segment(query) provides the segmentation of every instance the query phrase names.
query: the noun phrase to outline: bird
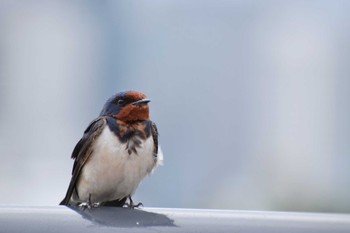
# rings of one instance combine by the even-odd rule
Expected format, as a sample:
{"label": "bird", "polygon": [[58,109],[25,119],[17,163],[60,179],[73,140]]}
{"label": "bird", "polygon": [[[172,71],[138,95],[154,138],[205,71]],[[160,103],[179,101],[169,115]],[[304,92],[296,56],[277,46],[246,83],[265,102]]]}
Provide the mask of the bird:
{"label": "bird", "polygon": [[135,91],[124,91],[116,94],[109,98],[104,105],[98,117],[91,122],[86,129],[82,137],[78,142],[73,150],[71,157],[74,161],[71,179],[65,196],[59,205],[75,206],[84,205],[89,207],[106,206],[122,207],[127,206],[131,208],[138,207],[143,203],[134,204],[132,197],[138,186],[145,176],[151,173],[157,166],[162,164],[163,159],[163,155],[158,143],[158,132],[156,124],[150,120],[149,113],[149,104],[150,100],[143,93]]}

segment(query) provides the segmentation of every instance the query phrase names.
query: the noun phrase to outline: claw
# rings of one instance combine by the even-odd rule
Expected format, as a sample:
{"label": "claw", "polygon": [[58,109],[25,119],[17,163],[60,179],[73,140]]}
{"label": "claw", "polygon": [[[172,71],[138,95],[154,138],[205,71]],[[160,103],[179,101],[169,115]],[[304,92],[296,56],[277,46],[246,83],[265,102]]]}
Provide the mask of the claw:
{"label": "claw", "polygon": [[125,205],[126,207],[131,209],[138,208],[141,206],[143,207],[143,205],[140,201],[139,203],[135,205],[132,199],[131,200],[131,196],[127,197],[129,198],[130,203],[126,203]]}
{"label": "claw", "polygon": [[144,208],[143,203],[139,202],[138,204],[134,205],[134,209],[135,207],[138,208],[141,206],[142,208],[143,206]]}
{"label": "claw", "polygon": [[79,204],[79,207],[82,207],[84,211],[86,208],[90,209],[99,207],[100,203],[92,203],[91,198],[91,194],[89,194],[89,198],[88,201],[83,203]]}
{"label": "claw", "polygon": [[143,207],[143,203],[139,202],[139,203],[135,205],[136,204],[130,203],[126,203],[125,205],[126,207],[131,209],[138,208],[141,206]]}
{"label": "claw", "polygon": [[80,207],[84,210],[89,209],[93,208],[92,207],[88,202],[83,202],[85,203],[80,203],[79,206]]}

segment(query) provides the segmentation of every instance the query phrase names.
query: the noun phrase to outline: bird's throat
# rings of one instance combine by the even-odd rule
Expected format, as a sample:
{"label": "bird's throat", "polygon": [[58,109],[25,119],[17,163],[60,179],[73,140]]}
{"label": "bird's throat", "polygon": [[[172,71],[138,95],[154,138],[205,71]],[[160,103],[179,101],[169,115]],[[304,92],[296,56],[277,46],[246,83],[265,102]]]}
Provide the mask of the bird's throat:
{"label": "bird's throat", "polygon": [[149,107],[146,105],[139,106],[127,105],[129,106],[125,106],[118,114],[112,116],[119,120],[128,123],[138,121],[142,121],[149,120]]}

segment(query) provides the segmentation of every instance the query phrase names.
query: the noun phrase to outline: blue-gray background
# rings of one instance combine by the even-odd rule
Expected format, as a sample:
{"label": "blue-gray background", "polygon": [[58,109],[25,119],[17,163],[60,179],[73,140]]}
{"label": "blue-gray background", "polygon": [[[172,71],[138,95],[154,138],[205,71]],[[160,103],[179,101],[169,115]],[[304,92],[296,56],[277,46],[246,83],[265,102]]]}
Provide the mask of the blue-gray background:
{"label": "blue-gray background", "polygon": [[72,162],[69,155],[88,123],[97,116],[107,98],[116,92],[123,90],[140,90],[151,98],[151,117],[158,125],[161,143],[165,157],[165,165],[143,181],[135,196],[135,201],[142,201],[146,206],[171,207],[350,212],[350,107],[349,103],[350,93],[350,1],[315,1],[155,0],[151,1],[34,1],[0,0],[0,204],[37,205],[56,205],[63,197],[69,182]]}

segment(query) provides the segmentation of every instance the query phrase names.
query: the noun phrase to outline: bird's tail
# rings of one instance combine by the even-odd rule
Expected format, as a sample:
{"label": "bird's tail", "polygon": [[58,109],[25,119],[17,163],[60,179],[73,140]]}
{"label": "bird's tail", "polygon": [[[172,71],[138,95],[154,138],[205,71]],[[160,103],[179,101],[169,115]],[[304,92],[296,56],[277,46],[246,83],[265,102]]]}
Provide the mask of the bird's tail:
{"label": "bird's tail", "polygon": [[69,203],[70,198],[67,197],[67,196],[58,204],[61,205],[66,205],[66,207]]}

